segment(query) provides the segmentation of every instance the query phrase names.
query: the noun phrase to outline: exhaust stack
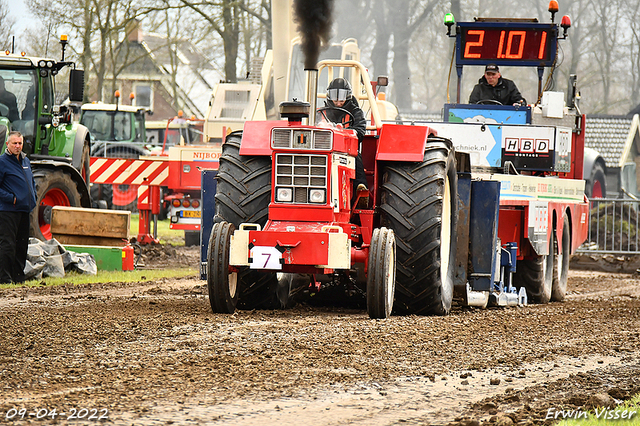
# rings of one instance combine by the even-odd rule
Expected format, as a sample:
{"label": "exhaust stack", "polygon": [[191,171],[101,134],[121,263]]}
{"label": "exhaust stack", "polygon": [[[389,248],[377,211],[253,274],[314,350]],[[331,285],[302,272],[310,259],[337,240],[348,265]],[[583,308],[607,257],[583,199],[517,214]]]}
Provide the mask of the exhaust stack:
{"label": "exhaust stack", "polygon": [[307,101],[310,106],[308,121],[308,125],[315,126],[316,122],[317,93],[318,83],[318,69],[304,69],[307,74]]}

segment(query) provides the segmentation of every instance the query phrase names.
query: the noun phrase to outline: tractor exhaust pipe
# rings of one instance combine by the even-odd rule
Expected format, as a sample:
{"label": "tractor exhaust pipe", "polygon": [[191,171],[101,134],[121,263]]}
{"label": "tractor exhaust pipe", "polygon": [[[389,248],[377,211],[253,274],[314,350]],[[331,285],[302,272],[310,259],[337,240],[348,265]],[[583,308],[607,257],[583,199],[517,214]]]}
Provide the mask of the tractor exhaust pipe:
{"label": "tractor exhaust pipe", "polygon": [[310,106],[308,121],[308,126],[315,126],[316,122],[317,95],[318,83],[318,69],[308,69],[304,69],[307,74],[307,101]]}

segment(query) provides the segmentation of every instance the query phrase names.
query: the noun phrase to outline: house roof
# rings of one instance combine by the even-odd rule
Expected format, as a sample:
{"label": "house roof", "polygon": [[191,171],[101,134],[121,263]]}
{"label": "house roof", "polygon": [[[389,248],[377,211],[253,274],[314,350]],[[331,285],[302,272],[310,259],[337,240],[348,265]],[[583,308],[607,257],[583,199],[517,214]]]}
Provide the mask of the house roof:
{"label": "house roof", "polygon": [[158,78],[164,74],[154,62],[148,50],[143,44],[136,41],[130,41],[127,43],[122,44],[118,52],[118,63],[127,63],[121,72],[121,76],[126,75],[141,75],[149,78],[154,77]]}
{"label": "house roof", "polygon": [[[127,57],[129,62],[118,78],[159,80],[169,93],[173,92],[168,78],[174,68],[176,72],[176,81],[181,100],[185,105],[185,112],[190,115],[204,116],[211,96],[212,88],[221,79],[221,75],[207,59],[201,54],[197,50],[189,40],[183,40],[171,45],[165,36],[152,33],[140,33],[140,37],[135,40],[129,40],[125,48],[121,49],[121,54]],[[132,61],[131,58],[139,58]]]}
{"label": "house roof", "polygon": [[634,134],[639,130],[637,125],[638,119],[637,115],[632,117],[624,116],[587,115],[585,126],[585,146],[594,149],[599,152],[604,159],[607,167],[620,167],[620,164],[627,156],[630,146],[628,142],[633,140]]}
{"label": "house roof", "polygon": [[[199,53],[193,44],[187,40],[182,40],[172,45],[175,50],[174,58],[178,59],[176,78],[180,90],[185,97],[185,101],[201,118],[205,114],[214,85],[221,79],[221,75],[203,55]],[[143,44],[158,67],[166,74],[171,74],[171,69],[176,65],[172,65],[172,58],[170,54],[171,45],[166,37],[152,33],[143,33]]]}

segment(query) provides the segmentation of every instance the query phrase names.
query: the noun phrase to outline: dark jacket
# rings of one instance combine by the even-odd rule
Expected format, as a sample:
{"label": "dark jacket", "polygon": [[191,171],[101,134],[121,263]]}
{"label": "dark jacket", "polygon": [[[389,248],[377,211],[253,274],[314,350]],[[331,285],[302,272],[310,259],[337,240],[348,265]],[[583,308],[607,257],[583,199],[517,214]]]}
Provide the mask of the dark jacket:
{"label": "dark jacket", "polygon": [[35,184],[29,160],[24,153],[20,154],[21,159],[19,160],[7,151],[0,157],[0,211],[7,211],[30,212],[36,205],[36,191]]}
{"label": "dark jacket", "polygon": [[17,100],[15,95],[5,90],[4,92],[0,93],[0,102],[9,108],[8,119],[12,122],[20,119],[17,106]]}
{"label": "dark jacket", "polygon": [[495,87],[488,84],[484,74],[475,86],[470,96],[469,101],[471,105],[483,100],[494,100],[506,105],[512,105],[521,101],[523,105],[526,104],[526,100],[524,99],[513,81],[500,77]]}
{"label": "dark jacket", "polygon": [[[362,110],[359,106],[354,96],[352,95],[341,108],[350,112],[354,120],[353,126],[348,127],[355,130],[357,134],[359,142],[361,142],[366,132],[366,119]],[[351,117],[350,117],[345,113],[339,110],[330,109],[326,111],[326,115],[329,120],[334,123],[345,123],[349,121]],[[326,99],[325,106],[337,108],[330,99]]]}

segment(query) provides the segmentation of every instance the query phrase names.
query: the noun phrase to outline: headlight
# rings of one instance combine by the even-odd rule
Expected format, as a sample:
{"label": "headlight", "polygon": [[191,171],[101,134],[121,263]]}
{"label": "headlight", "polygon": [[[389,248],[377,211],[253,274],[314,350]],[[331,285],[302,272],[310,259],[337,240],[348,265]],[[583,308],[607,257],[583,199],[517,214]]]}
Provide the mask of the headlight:
{"label": "headlight", "polygon": [[311,203],[325,203],[325,190],[323,189],[311,189],[309,193],[309,199]]}
{"label": "headlight", "polygon": [[277,188],[276,195],[276,201],[281,202],[291,202],[293,199],[293,192],[291,188]]}

